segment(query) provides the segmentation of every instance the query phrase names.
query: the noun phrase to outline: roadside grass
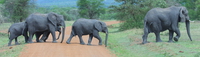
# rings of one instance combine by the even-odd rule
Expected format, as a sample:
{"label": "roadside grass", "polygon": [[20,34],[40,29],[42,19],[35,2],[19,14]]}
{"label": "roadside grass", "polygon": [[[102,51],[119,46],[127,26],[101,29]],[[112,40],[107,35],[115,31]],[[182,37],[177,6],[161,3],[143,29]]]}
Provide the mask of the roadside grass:
{"label": "roadside grass", "polygon": [[13,46],[8,47],[7,44],[8,46],[8,40],[9,42],[8,35],[7,33],[0,33],[1,38],[0,43],[0,57],[17,57],[20,53],[20,52],[23,48],[25,43],[24,42],[24,38],[21,36],[18,37],[18,42],[19,40],[20,45],[14,45],[14,41],[15,42],[13,39],[12,44]]}
{"label": "roadside grass", "polygon": [[[21,44],[19,45],[15,45],[15,40],[12,40],[12,46],[7,46],[9,41],[8,36],[7,30],[8,30],[12,23],[4,23],[0,25],[0,57],[18,57],[20,53],[23,49],[24,48],[26,43],[25,44],[24,37],[22,36],[20,36],[17,38],[19,43]],[[72,25],[74,21],[65,21],[66,25],[67,26],[65,27],[70,26]],[[32,40],[35,40],[35,36],[34,39]]]}
{"label": "roadside grass", "polygon": [[[200,40],[199,36],[200,38],[200,23],[198,22],[194,22],[190,24],[190,28],[191,36],[193,40],[194,41],[190,41],[186,31],[185,24],[186,23],[180,23],[179,26],[181,34],[181,36],[178,42],[170,43],[167,42],[169,38],[168,31],[161,32],[160,36],[163,41],[163,42],[156,43],[155,41],[155,37],[154,33],[150,33],[148,36],[148,40],[150,43],[145,44],[141,44],[142,42],[143,29],[133,29],[122,31],[118,31],[119,24],[115,24],[110,26],[108,26],[109,30],[108,47],[106,47],[112,51],[116,56],[121,57],[199,57],[200,55],[200,45],[199,45]],[[101,33],[101,36],[105,36],[105,35]],[[175,32],[174,35],[175,36],[176,36]]]}

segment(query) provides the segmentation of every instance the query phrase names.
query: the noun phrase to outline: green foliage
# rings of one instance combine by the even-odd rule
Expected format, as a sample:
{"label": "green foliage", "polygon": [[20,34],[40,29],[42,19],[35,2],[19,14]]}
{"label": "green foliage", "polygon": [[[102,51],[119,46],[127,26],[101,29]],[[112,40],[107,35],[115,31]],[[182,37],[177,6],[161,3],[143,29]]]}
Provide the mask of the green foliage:
{"label": "green foliage", "polygon": [[27,16],[28,14],[29,16],[29,10],[28,9],[29,5],[28,1],[30,0],[6,0],[5,3],[5,7],[4,12],[5,10],[5,15],[9,17],[9,19],[10,17],[12,21],[15,22],[22,22]]}
{"label": "green foliage", "polygon": [[143,20],[146,13],[146,12],[152,8],[157,7],[165,7],[167,6],[165,1],[163,0],[116,0],[116,1],[122,4],[118,5],[114,5],[110,6],[111,10],[112,11],[117,13],[116,16],[117,20],[124,21],[122,25],[120,25],[120,29],[118,30],[124,30],[134,28],[142,28],[143,26]]}
{"label": "green foliage", "polygon": [[191,20],[200,20],[200,10],[199,12],[200,8],[200,3],[199,5],[200,1],[200,0],[181,0],[180,3],[188,9],[189,13],[188,13],[190,17]]}
{"label": "green foliage", "polygon": [[105,9],[103,7],[104,4],[103,3],[102,4],[103,0],[78,0],[77,3],[78,8],[80,16],[84,18],[87,18],[92,19],[99,18],[99,15],[103,13],[104,13]]}
{"label": "green foliage", "polygon": [[112,20],[117,18],[115,16],[118,14],[109,10],[111,9],[108,9],[104,11],[106,12],[102,14],[100,14],[99,18],[102,20]]}
{"label": "green foliage", "polygon": [[6,3],[5,2],[5,0],[0,0],[0,4]]}

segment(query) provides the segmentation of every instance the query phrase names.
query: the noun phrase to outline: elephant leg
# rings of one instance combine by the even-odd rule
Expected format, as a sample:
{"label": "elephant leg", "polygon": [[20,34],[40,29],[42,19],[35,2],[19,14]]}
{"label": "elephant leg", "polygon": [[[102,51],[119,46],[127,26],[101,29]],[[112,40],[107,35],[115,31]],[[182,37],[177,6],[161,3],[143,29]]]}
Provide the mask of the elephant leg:
{"label": "elephant leg", "polygon": [[149,43],[147,40],[147,37],[149,33],[148,30],[148,28],[144,28],[144,35],[142,36],[143,40],[142,44]]}
{"label": "elephant leg", "polygon": [[52,30],[51,32],[53,40],[52,43],[57,43],[55,35],[55,28],[53,32]]}
{"label": "elephant leg", "polygon": [[91,45],[91,42],[93,38],[93,34],[91,34],[89,35],[88,44],[86,45]]}
{"label": "elephant leg", "polygon": [[33,32],[29,32],[29,36],[28,43],[33,43],[32,39],[33,37]]}
{"label": "elephant leg", "polygon": [[160,38],[160,32],[154,32],[156,36],[156,42],[162,42],[162,40]]}
{"label": "elephant leg", "polygon": [[48,33],[48,35],[44,38],[44,42],[46,42],[46,40],[47,40],[50,33]]}
{"label": "elephant leg", "polygon": [[167,42],[173,42],[173,39],[172,41],[174,32],[175,31],[169,30],[169,41]]}
{"label": "elephant leg", "polygon": [[40,37],[42,33],[39,32],[34,34],[36,34],[36,41],[39,42],[41,41],[39,41],[39,37]]}
{"label": "elephant leg", "polygon": [[74,37],[76,35],[71,34],[67,41],[65,42],[68,44],[70,44],[70,42],[73,36]]}
{"label": "elephant leg", "polygon": [[8,46],[11,46],[12,41],[15,37],[16,39],[16,36],[10,35],[9,40]]}
{"label": "elephant leg", "polygon": [[25,43],[28,43],[28,36],[24,36],[25,40]]}
{"label": "elephant leg", "polygon": [[102,40],[100,36],[99,37],[99,33],[95,33],[97,34],[93,34],[95,38],[97,38],[99,41],[99,45],[102,45]]}
{"label": "elephant leg", "polygon": [[79,34],[78,36],[79,38],[80,44],[85,45],[85,44],[82,38],[82,35]]}
{"label": "elephant leg", "polygon": [[15,41],[15,45],[19,45],[17,38],[16,36]]}
{"label": "elephant leg", "polygon": [[25,43],[28,43],[28,38],[27,33],[26,31],[23,35],[25,39]]}
{"label": "elephant leg", "polygon": [[47,40],[50,33],[48,33],[44,39],[44,42],[46,42],[46,40]]}
{"label": "elephant leg", "polygon": [[177,34],[174,38],[175,41],[179,41],[178,40],[180,36],[180,32],[178,28],[175,30],[176,35]]}

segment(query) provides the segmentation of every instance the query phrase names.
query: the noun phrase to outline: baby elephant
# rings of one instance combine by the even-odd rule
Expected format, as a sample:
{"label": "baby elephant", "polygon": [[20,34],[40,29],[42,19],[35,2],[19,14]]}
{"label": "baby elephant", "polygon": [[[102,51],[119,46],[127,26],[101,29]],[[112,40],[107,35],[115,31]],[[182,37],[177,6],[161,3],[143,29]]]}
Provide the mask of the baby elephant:
{"label": "baby elephant", "polygon": [[79,19],[73,23],[72,28],[71,34],[67,41],[65,42],[69,44],[70,44],[70,42],[73,36],[78,35],[80,41],[81,42],[79,43],[84,45],[85,44],[82,38],[82,35],[89,35],[88,45],[91,45],[92,38],[94,37],[98,39],[99,41],[99,45],[102,45],[102,40],[100,36],[99,37],[99,32],[103,32],[106,33],[105,46],[107,46],[108,31],[107,27],[105,23],[98,20],[92,19]]}
{"label": "baby elephant", "polygon": [[26,22],[21,22],[19,23],[15,23],[11,25],[8,31],[9,35],[10,33],[8,46],[11,46],[12,40],[15,39],[15,45],[18,45],[19,44],[17,40],[17,37],[21,35],[22,35],[26,38],[25,39],[26,44],[27,42],[28,37],[26,33],[28,33],[23,30],[26,30],[25,23]]}

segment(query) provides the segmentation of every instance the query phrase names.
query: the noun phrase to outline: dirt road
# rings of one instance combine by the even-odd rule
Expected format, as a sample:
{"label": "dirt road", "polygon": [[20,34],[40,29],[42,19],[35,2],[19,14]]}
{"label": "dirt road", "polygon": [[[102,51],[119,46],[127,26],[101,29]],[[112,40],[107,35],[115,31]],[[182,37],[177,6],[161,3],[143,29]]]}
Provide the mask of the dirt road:
{"label": "dirt road", "polygon": [[[19,57],[115,57],[115,55],[110,52],[104,45],[100,46],[98,44],[98,40],[95,38],[93,38],[92,42],[92,46],[84,45],[80,45],[79,42],[79,38],[77,37],[72,38],[71,43],[72,44],[66,44],[66,40],[67,40],[69,36],[71,31],[71,27],[66,27],[65,35],[65,39],[64,39],[63,43],[60,43],[60,41],[61,39],[58,40],[59,43],[50,43],[52,42],[52,38],[50,35],[49,37],[47,41],[48,42],[42,43],[36,43],[28,44],[24,45],[26,46],[20,54]],[[119,23],[118,21],[110,21],[105,23],[107,24],[108,25]],[[88,35],[84,36],[83,35],[83,39],[86,44],[87,44],[88,39]],[[104,37],[103,37],[101,38],[106,38]]]}

